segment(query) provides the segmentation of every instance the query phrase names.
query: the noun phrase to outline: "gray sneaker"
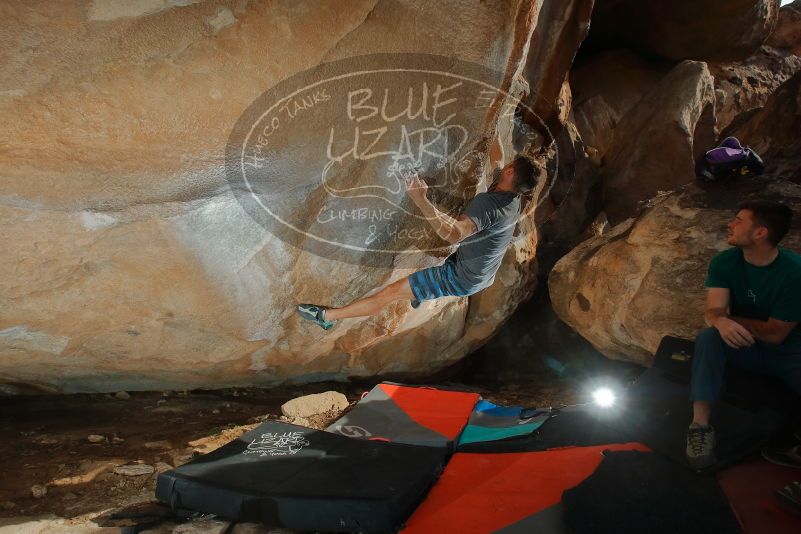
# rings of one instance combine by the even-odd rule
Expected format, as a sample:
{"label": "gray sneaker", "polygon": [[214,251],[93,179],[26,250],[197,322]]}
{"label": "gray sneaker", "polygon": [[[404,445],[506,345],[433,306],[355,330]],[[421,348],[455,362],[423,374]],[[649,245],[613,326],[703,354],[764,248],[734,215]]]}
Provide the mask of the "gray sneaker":
{"label": "gray sneaker", "polygon": [[715,465],[716,459],[714,454],[715,440],[715,435],[714,430],[711,426],[705,427],[700,426],[693,423],[688,430],[686,442],[686,458],[692,468],[699,470]]}
{"label": "gray sneaker", "polygon": [[334,321],[326,321],[324,318],[324,312],[325,308],[321,306],[310,304],[301,304],[297,306],[297,312],[304,318],[313,322],[326,330],[330,329],[335,325]]}

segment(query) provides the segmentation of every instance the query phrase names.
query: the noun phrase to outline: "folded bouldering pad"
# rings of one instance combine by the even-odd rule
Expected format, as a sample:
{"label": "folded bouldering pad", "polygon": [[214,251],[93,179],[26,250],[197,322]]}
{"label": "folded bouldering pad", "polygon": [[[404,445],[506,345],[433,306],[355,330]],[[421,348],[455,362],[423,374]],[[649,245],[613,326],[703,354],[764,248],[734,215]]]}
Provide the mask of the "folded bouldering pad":
{"label": "folded bouldering pad", "polygon": [[658,453],[637,451],[607,451],[595,472],[575,487],[564,492],[562,499],[564,525],[571,534],[594,534],[604,532],[639,534],[645,532],[652,534],[735,534],[743,531],[715,477],[700,477],[687,470],[676,469],[674,463]]}
{"label": "folded bouldering pad", "polygon": [[458,452],[485,453],[506,453],[543,451],[554,448],[567,447],[584,447],[632,441],[627,432],[618,425],[617,415],[596,407],[592,405],[575,405],[551,409],[547,417],[533,432],[514,438],[502,440],[459,443]]}
{"label": "folded bouldering pad", "polygon": [[212,452],[158,476],[156,498],[176,509],[187,509],[244,522],[258,522],[295,529],[346,532],[391,532],[396,531],[421,500],[446,463],[446,451],[436,448],[352,439],[330,433],[278,422],[268,422]]}
{"label": "folded bouldering pad", "polygon": [[633,443],[587,447],[576,447],[537,452],[488,454],[458,453],[454,455],[437,483],[409,520],[403,534],[424,534],[439,532],[520,534],[534,532],[563,533],[560,504],[563,491],[576,485],[592,474],[603,459],[602,453],[606,450],[647,450],[642,444]]}
{"label": "folded bouldering pad", "polygon": [[465,426],[480,396],[475,393],[384,383],[376,386],[351,410],[325,430],[352,438],[383,440],[391,442],[451,449]]}

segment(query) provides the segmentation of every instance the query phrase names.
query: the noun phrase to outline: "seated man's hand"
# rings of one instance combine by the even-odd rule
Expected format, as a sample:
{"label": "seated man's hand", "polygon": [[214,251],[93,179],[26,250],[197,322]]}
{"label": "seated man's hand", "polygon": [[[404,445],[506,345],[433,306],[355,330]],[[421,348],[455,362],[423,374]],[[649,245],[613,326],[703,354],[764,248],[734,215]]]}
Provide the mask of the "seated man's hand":
{"label": "seated man's hand", "polygon": [[713,326],[718,329],[722,338],[726,344],[735,349],[753,345],[755,341],[754,337],[745,327],[733,320],[726,317],[719,317],[715,322]]}

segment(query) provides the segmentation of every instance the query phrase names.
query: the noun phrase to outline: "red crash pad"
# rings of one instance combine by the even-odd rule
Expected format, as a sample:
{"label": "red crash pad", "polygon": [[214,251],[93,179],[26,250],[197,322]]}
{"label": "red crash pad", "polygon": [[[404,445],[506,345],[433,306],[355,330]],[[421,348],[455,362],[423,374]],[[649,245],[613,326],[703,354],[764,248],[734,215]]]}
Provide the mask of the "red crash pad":
{"label": "red crash pad", "polygon": [[740,521],[746,534],[801,534],[801,518],[784,509],[778,502],[774,495],[775,491],[795,480],[801,480],[801,470],[777,466],[763,460],[760,460],[732,467],[718,474],[718,480]]}
{"label": "red crash pad", "polygon": [[559,503],[561,499],[563,491],[577,485],[593,473],[602,460],[603,450],[634,450],[649,451],[647,447],[637,442],[586,447],[573,447],[539,452],[484,454],[458,453],[453,456],[440,479],[407,523],[404,534],[427,534],[433,532],[490,533],[506,528],[505,532],[513,532],[514,525]]}

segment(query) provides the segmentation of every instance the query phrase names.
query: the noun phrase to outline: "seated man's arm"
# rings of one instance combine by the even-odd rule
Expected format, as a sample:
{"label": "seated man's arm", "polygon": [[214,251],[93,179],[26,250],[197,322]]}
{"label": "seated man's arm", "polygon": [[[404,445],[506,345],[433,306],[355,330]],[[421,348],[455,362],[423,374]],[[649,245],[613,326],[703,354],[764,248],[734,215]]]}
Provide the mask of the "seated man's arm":
{"label": "seated man's arm", "polygon": [[737,317],[733,317],[734,320],[745,327],[759,340],[771,344],[781,344],[798,324],[801,320],[801,273],[797,272],[792,276],[783,280],[777,300],[773,304],[770,311],[768,320],[764,321],[753,319]]}
{"label": "seated man's arm", "polygon": [[738,348],[752,345],[754,342],[754,337],[748,329],[728,316],[728,312],[730,297],[730,289],[723,287],[709,287],[708,290],[704,316],[707,324],[717,329],[720,333],[721,337],[726,344],[733,348]]}
{"label": "seated man's arm", "polygon": [[730,295],[730,291],[728,288],[716,287],[709,287],[707,293],[704,317],[707,325],[714,326],[717,319],[728,316],[728,311]]}
{"label": "seated man's arm", "polygon": [[739,317],[730,318],[750,331],[753,337],[763,342],[771,344],[781,344],[798,323],[785,321],[771,317],[767,321],[763,321]]}

